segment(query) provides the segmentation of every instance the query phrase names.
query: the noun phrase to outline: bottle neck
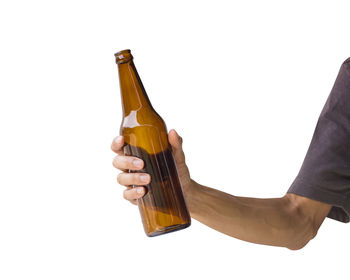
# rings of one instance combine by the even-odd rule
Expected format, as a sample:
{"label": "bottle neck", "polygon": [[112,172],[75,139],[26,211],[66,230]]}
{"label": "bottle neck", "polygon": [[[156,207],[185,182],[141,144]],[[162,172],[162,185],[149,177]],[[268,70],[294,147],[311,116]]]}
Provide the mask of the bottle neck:
{"label": "bottle neck", "polygon": [[130,60],[124,63],[119,63],[118,65],[120,85],[121,95],[122,101],[123,113],[124,117],[129,115],[131,111],[138,111],[144,108],[153,108],[150,102],[146,92],[143,86],[132,59]]}

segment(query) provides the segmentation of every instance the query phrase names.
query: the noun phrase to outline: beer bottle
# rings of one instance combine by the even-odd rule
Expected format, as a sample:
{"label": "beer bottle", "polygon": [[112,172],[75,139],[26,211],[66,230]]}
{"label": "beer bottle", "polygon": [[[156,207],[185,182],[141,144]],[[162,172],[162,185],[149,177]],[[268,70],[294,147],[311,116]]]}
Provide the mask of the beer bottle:
{"label": "beer bottle", "polygon": [[144,168],[139,172],[145,172],[151,175],[151,182],[146,187],[146,192],[144,196],[138,200],[138,204],[145,232],[149,236],[155,236],[189,227],[191,222],[189,213],[184,198],[176,166],[171,147],[168,141],[166,124],[152,106],[133,62],[133,57],[130,50],[124,50],[115,54],[116,62],[118,65],[120,84],[123,113],[122,123],[120,129],[120,135],[124,136],[125,142],[124,151],[125,155],[141,158],[144,162]]}

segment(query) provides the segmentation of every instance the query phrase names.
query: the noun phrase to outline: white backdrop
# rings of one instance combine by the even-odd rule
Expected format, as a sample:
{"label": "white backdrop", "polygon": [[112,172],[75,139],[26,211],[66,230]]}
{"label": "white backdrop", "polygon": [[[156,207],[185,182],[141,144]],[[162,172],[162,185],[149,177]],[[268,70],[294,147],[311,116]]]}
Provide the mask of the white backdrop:
{"label": "white backdrop", "polygon": [[189,229],[150,239],[144,233],[137,208],[122,199],[123,187],[116,183],[117,170],[112,167],[113,154],[109,144],[118,133],[121,120],[120,95],[114,53],[125,48],[132,50],[137,68],[154,107],[165,120],[169,129],[174,127],[184,139],[184,148],[192,177],[198,182],[236,195],[259,197],[276,197],[284,195],[298,172],[309,144],[320,112],[332,87],[341,63],[350,55],[350,40],[349,1],[233,1],[60,1],[2,1],[0,5],[0,94],[1,142],[0,151],[0,279],[242,279],[333,279],[347,275],[350,226],[327,219],[315,239],[300,251],[251,244],[230,238],[195,221]]}

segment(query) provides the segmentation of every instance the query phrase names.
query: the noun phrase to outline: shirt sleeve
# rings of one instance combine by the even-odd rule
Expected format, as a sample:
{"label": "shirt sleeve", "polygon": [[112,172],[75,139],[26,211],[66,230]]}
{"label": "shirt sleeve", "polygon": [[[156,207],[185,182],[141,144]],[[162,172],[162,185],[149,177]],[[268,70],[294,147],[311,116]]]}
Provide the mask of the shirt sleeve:
{"label": "shirt sleeve", "polygon": [[332,207],[328,217],[343,222],[350,222],[350,57],[342,65],[332,90],[320,115],[308,150],[300,171],[287,192],[292,193],[332,205]]}

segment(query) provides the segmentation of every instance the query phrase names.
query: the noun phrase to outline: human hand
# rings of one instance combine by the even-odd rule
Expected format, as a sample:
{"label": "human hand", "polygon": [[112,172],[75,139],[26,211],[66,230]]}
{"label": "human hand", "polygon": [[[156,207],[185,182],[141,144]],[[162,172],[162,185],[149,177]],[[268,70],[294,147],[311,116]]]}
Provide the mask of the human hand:
{"label": "human hand", "polygon": [[[141,198],[145,193],[145,188],[144,186],[150,183],[151,179],[150,174],[138,172],[134,173],[129,173],[128,170],[138,171],[144,167],[144,162],[139,158],[131,156],[125,156],[123,151],[124,139],[122,136],[117,136],[112,143],[111,148],[117,155],[113,161],[113,166],[123,172],[117,175],[117,179],[118,183],[126,187],[123,193],[123,197],[127,200],[136,205],[137,203],[137,199]],[[179,176],[185,197],[186,197],[186,193],[190,187],[191,181],[189,170],[185,162],[185,156],[182,147],[182,139],[175,130],[170,130],[168,134],[168,140],[171,145]]]}

